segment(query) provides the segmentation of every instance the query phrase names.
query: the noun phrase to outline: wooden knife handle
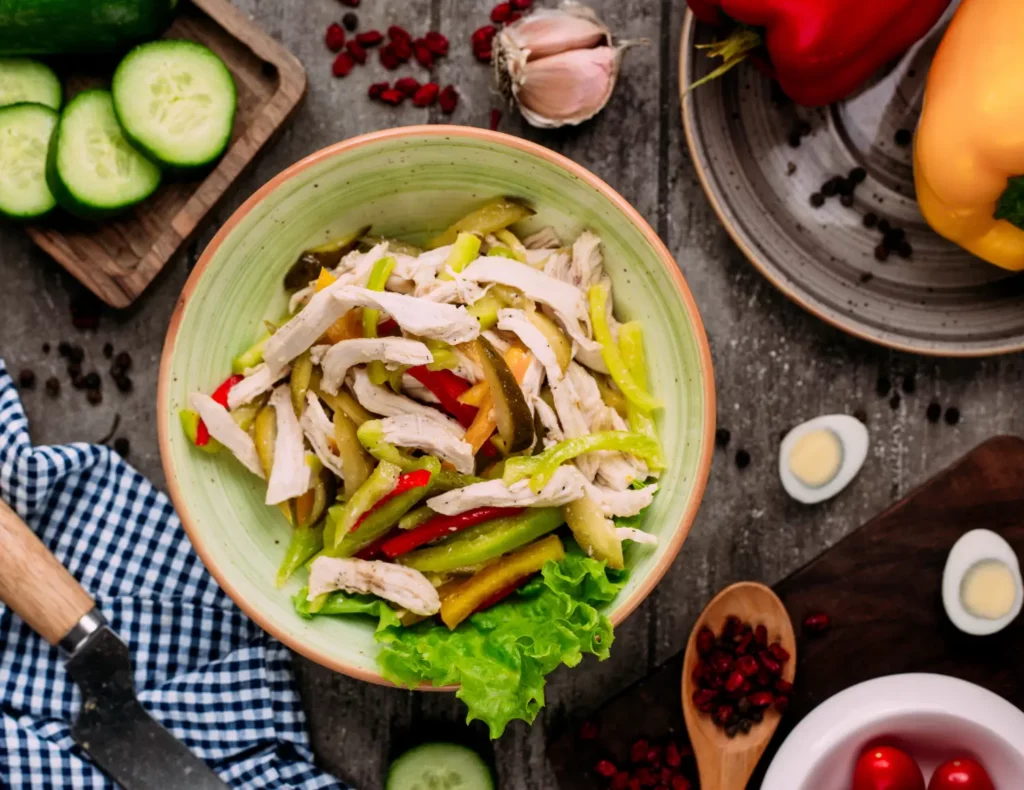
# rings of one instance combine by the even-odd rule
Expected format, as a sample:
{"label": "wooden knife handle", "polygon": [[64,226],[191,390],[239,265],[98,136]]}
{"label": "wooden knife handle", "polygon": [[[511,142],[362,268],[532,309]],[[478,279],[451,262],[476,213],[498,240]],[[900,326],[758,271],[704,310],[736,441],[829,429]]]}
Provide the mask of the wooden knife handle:
{"label": "wooden knife handle", "polygon": [[53,645],[57,645],[95,604],[90,596],[57,560],[31,530],[6,503],[0,500],[0,599],[18,614],[35,631]]}

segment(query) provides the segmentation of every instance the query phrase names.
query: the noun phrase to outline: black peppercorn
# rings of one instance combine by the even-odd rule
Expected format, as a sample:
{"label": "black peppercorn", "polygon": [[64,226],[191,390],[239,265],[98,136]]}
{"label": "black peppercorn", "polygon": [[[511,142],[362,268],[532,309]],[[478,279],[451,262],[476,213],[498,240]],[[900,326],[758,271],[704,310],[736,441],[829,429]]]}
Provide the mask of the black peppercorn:
{"label": "black peppercorn", "polygon": [[848,208],[854,206],[854,197],[850,194],[841,195],[840,200],[841,205]]}
{"label": "black peppercorn", "polygon": [[890,392],[892,387],[891,381],[888,377],[883,375],[878,378],[876,384],[876,392],[881,397],[887,396]]}
{"label": "black peppercorn", "polygon": [[342,23],[348,32],[352,32],[356,30],[358,26],[358,16],[352,12],[346,12],[342,18]]}
{"label": "black peppercorn", "polygon": [[102,353],[105,358],[110,359],[113,355],[114,351],[113,344],[109,343],[105,343],[102,349]]}
{"label": "black peppercorn", "polygon": [[117,437],[113,443],[113,447],[116,452],[124,458],[127,458],[130,452],[130,443],[128,439],[124,437]]}
{"label": "black peppercorn", "polygon": [[36,381],[36,375],[31,369],[24,369],[20,371],[18,380],[20,388],[26,390],[34,389]]}
{"label": "black peppercorn", "polygon": [[45,387],[47,394],[52,397],[59,397],[61,385],[58,377],[52,376],[46,380]]}
{"label": "black peppercorn", "polygon": [[101,391],[96,389],[89,389],[86,396],[88,402],[92,405],[98,405],[102,402],[103,396]]}
{"label": "black peppercorn", "polygon": [[902,127],[895,133],[894,140],[897,145],[902,146],[907,146],[911,144],[913,137],[911,131]]}
{"label": "black peppercorn", "polygon": [[926,412],[926,416],[929,422],[934,423],[938,422],[942,415],[942,406],[937,402],[932,401],[928,406]]}
{"label": "black peppercorn", "polygon": [[890,253],[889,249],[883,244],[880,244],[875,247],[874,254],[875,259],[881,262],[885,262],[888,258]]}
{"label": "black peppercorn", "polygon": [[867,173],[866,169],[862,167],[854,167],[848,175],[848,180],[855,184],[861,183],[866,180]]}
{"label": "black peppercorn", "polygon": [[731,438],[731,434],[729,430],[722,428],[716,429],[715,442],[719,447],[725,448],[729,443]]}
{"label": "black peppercorn", "polygon": [[863,220],[863,224],[865,228],[871,228],[875,227],[878,223],[878,217],[874,212],[869,212],[864,216]]}
{"label": "black peppercorn", "polygon": [[743,469],[750,465],[751,459],[749,452],[741,449],[735,454],[735,463],[738,469]]}
{"label": "black peppercorn", "polygon": [[814,192],[810,197],[810,205],[815,208],[819,208],[825,203],[825,198],[822,193],[818,192]]}
{"label": "black peppercorn", "polygon": [[945,413],[945,421],[948,425],[953,426],[957,424],[960,420],[960,410],[956,407],[948,407]]}

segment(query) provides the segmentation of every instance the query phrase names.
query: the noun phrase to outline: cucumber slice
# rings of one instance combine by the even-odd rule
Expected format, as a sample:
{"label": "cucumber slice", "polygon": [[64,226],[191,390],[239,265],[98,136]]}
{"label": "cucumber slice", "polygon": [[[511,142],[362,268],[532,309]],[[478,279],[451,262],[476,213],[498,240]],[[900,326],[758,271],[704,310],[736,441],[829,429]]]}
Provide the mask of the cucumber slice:
{"label": "cucumber slice", "polygon": [[168,167],[193,168],[207,165],[221,155],[229,143],[237,103],[235,84],[224,62],[209,49],[192,41],[162,40],[141,45],[132,50],[117,68],[112,83],[115,111],[128,139],[154,160]]}
{"label": "cucumber slice", "polygon": [[53,70],[44,64],[27,58],[0,58],[0,107],[21,103],[38,103],[58,111],[62,102],[62,91],[60,82]]}
{"label": "cucumber slice", "polygon": [[437,742],[421,745],[406,752],[393,762],[389,769],[385,790],[493,790],[494,786],[492,775],[485,762],[471,749],[457,744]]}
{"label": "cucumber slice", "polygon": [[59,115],[52,109],[40,104],[25,103],[0,108],[0,214],[13,218],[29,219],[41,216],[54,208],[55,200],[47,184],[45,175],[48,146]]}
{"label": "cucumber slice", "polygon": [[71,213],[87,218],[101,218],[115,214],[140,202],[153,193],[159,185],[161,177],[160,169],[132,147],[123,135],[114,112],[111,94],[103,90],[90,90],[77,95],[64,109],[51,142],[47,165],[47,181],[58,203]]}

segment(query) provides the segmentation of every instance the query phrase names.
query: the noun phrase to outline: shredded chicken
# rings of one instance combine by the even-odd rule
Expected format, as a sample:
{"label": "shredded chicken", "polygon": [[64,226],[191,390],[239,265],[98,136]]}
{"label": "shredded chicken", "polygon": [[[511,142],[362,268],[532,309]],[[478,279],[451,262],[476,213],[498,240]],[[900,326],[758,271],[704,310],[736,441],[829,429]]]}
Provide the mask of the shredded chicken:
{"label": "shredded chicken", "polygon": [[347,558],[319,557],[311,564],[309,577],[308,600],[312,600],[322,594],[340,590],[351,593],[376,595],[418,615],[429,616],[439,612],[441,604],[437,591],[426,577],[418,571],[395,563]]}
{"label": "shredded chicken", "polygon": [[584,496],[587,481],[575,467],[568,465],[557,468],[550,482],[538,493],[531,491],[528,478],[508,486],[500,479],[488,481],[453,490],[427,500],[426,504],[433,510],[444,515],[455,515],[475,508],[492,506],[501,507],[536,507],[561,506]]}
{"label": "shredded chicken", "polygon": [[377,309],[389,315],[404,331],[417,336],[439,340],[453,345],[475,339],[480,333],[479,322],[464,307],[432,302],[412,296],[382,291],[374,291],[353,286],[338,288],[332,285],[320,293],[329,293],[338,304],[344,305],[343,313],[355,307]]}
{"label": "shredded chicken", "polygon": [[615,529],[616,535],[620,541],[630,541],[642,544],[655,545],[659,543],[657,536],[638,529],[625,527],[618,527]]}
{"label": "shredded chicken", "polygon": [[402,391],[410,397],[424,403],[437,404],[441,402],[434,393],[409,374],[403,374],[401,383]]}
{"label": "shredded chicken", "polygon": [[313,392],[307,392],[307,406],[300,422],[304,433],[315,453],[324,466],[344,481],[345,475],[342,458],[337,449],[333,423],[328,417],[318,397]]}
{"label": "shredded chicken", "polygon": [[[581,401],[571,377],[567,376],[559,381],[549,383],[563,435],[566,439],[582,437],[590,433],[589,423],[582,410]],[[599,460],[592,452],[575,458],[575,463],[588,481],[592,481],[597,472]]]}
{"label": "shredded chicken", "polygon": [[286,365],[282,368],[272,369],[265,362],[246,372],[246,377],[231,388],[228,395],[228,408],[233,409],[251,402],[261,395],[273,388],[276,383],[290,374],[290,367]]}
{"label": "shredded chicken", "polygon": [[192,408],[204,422],[211,437],[228,449],[247,469],[263,479],[264,475],[253,439],[238,426],[227,409],[204,393],[192,393],[189,397],[189,402]]}
{"label": "shredded chicken", "polygon": [[510,332],[516,335],[533,355],[543,366],[549,381],[560,381],[564,374],[555,353],[546,337],[530,320],[524,310],[505,308],[498,311],[498,321],[497,326],[500,330]]}
{"label": "shredded chicken", "polygon": [[355,369],[352,378],[352,390],[358,402],[366,409],[372,413],[389,417],[404,415],[416,415],[441,423],[449,431],[460,437],[465,435],[464,429],[456,422],[448,418],[437,410],[407,397],[396,394],[388,389],[373,385],[364,369]]}
{"label": "shredded chicken", "polygon": [[650,505],[659,487],[655,484],[636,489],[619,490],[597,485],[589,484],[586,488],[587,495],[600,507],[603,514],[607,517],[628,517],[637,515]]}
{"label": "shredded chicken", "polygon": [[551,407],[540,397],[535,397],[533,400],[534,409],[546,431],[545,446],[549,446],[563,440],[564,436],[561,431],[557,416]]}
{"label": "shredded chicken", "polygon": [[561,242],[555,230],[550,226],[546,226],[538,231],[522,239],[524,247],[528,250],[556,249],[561,246]]}
{"label": "shredded chicken", "polygon": [[420,449],[452,464],[461,474],[472,474],[475,468],[475,459],[472,445],[463,440],[464,431],[453,432],[446,423],[417,414],[407,414],[386,418],[381,421],[384,441],[400,447]]}
{"label": "shredded chicken", "polygon": [[311,487],[311,468],[306,462],[303,432],[291,401],[290,387],[283,385],[274,390],[269,403],[275,408],[277,428],[273,465],[266,493],[266,504],[274,505],[302,495]]}
{"label": "shredded chicken", "polygon": [[321,362],[323,373],[321,387],[330,394],[337,394],[350,368],[373,361],[383,361],[389,369],[394,369],[398,365],[412,366],[430,364],[433,360],[433,355],[426,345],[418,341],[401,337],[386,337],[382,338],[364,338],[343,340],[333,346],[323,356]]}

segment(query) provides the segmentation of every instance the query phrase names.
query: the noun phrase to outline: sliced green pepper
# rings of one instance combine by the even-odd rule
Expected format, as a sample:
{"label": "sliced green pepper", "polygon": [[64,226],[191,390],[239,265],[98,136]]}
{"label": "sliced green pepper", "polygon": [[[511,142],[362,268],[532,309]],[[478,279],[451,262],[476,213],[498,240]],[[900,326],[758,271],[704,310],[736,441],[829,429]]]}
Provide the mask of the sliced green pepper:
{"label": "sliced green pepper", "polygon": [[495,237],[504,244],[506,248],[512,252],[512,256],[515,260],[525,263],[527,259],[525,247],[515,234],[506,228],[493,233]]}
{"label": "sliced green pepper", "polygon": [[488,293],[467,308],[468,312],[479,320],[481,331],[484,331],[492,328],[497,324],[498,318],[498,311],[504,306],[502,302]]}
{"label": "sliced green pepper", "polygon": [[651,464],[661,451],[658,442],[646,436],[626,431],[605,431],[562,441],[550,447],[537,456],[527,457],[519,456],[506,459],[503,479],[507,486],[529,477],[532,491],[539,492],[544,488],[561,465],[581,455],[593,452],[606,451],[627,452]]}
{"label": "sliced green pepper", "polygon": [[402,530],[409,530],[419,526],[433,517],[436,513],[426,506],[422,506],[410,511],[398,520],[397,527]]}
{"label": "sliced green pepper", "polygon": [[244,431],[248,432],[253,425],[259,412],[266,404],[269,399],[269,393],[265,393],[247,404],[240,405],[231,411],[231,416],[239,427]]}
{"label": "sliced green pepper", "polygon": [[290,379],[290,390],[293,407],[297,415],[301,415],[306,407],[306,394],[309,388],[314,366],[308,350],[300,355],[293,363]]}
{"label": "sliced green pepper", "polygon": [[481,241],[480,237],[470,232],[463,231],[458,233],[446,260],[445,264],[438,276],[437,280],[452,280],[453,276],[448,270],[457,273],[461,272],[479,256]]}
{"label": "sliced green pepper", "polygon": [[565,522],[561,508],[537,508],[515,516],[492,520],[467,529],[435,545],[405,554],[398,558],[396,562],[423,572],[442,572],[478,565],[527,544],[556,529]]}
{"label": "sliced green pepper", "polygon": [[367,454],[359,441],[355,424],[351,421],[346,413],[339,408],[334,413],[333,421],[335,442],[337,446],[344,475],[344,490],[346,498],[350,499],[370,475],[373,465],[371,458]]}
{"label": "sliced green pepper", "polygon": [[[640,323],[634,321],[622,325],[619,330],[619,345],[625,363],[635,382],[646,391],[647,383],[647,373],[643,340],[643,331]],[[649,437],[657,442],[658,438],[656,427],[650,414],[637,407],[633,402],[627,400],[626,405],[627,419],[632,431]],[[648,463],[650,469],[657,471],[665,468],[664,454],[659,443],[657,457]]]}
{"label": "sliced green pepper", "polygon": [[499,198],[471,212],[457,221],[444,232],[430,240],[427,245],[427,249],[434,249],[455,243],[459,233],[465,231],[483,236],[494,233],[535,214],[534,210],[510,198]]}
{"label": "sliced green pepper", "polygon": [[215,454],[221,449],[222,445],[211,437],[205,445],[196,445],[199,421],[200,423],[201,419],[198,413],[192,410],[186,409],[179,410],[179,417],[183,431],[191,444],[204,452],[211,454]]}
{"label": "sliced green pepper", "polygon": [[[369,276],[366,288],[372,291],[383,291],[388,280],[396,264],[395,258],[391,256],[386,256],[375,263]],[[377,337],[377,325],[379,321],[380,313],[378,309],[364,308],[362,313],[363,331],[364,337]]]}
{"label": "sliced green pepper", "polygon": [[368,453],[381,462],[386,462],[398,466],[404,471],[409,471],[416,468],[416,459],[384,440],[381,420],[375,419],[362,424],[357,431],[358,440]]}
{"label": "sliced green pepper", "polygon": [[278,588],[282,587],[294,573],[323,548],[324,530],[324,525],[322,524],[311,526],[299,526],[294,529],[284,557],[277,573],[276,584]]}
{"label": "sliced green pepper", "polygon": [[614,524],[604,516],[598,504],[587,495],[564,506],[563,513],[570,530],[579,545],[588,556],[596,560],[606,562],[609,568],[620,569],[625,568],[621,542],[616,533]]}
{"label": "sliced green pepper", "polygon": [[[247,370],[255,367],[262,363],[265,344],[273,334],[268,327],[262,334],[258,340],[250,347],[236,356],[232,362],[232,372],[237,375],[244,375]],[[281,326],[292,318],[291,313],[287,312],[270,326]],[[264,321],[265,324],[271,323]]]}
{"label": "sliced green pepper", "polygon": [[607,301],[608,295],[606,289],[600,285],[593,285],[589,290],[588,295],[591,319],[595,338],[601,346],[602,357],[614,381],[626,398],[641,410],[649,413],[662,406],[661,402],[650,395],[635,380],[628,369],[618,346],[612,337],[607,318]]}
{"label": "sliced green pepper", "polygon": [[[358,488],[347,502],[341,506],[335,517],[335,546],[339,545],[341,541],[350,531],[362,515],[368,511],[394,488],[401,473],[400,467],[382,460],[363,484]],[[332,512],[336,509],[331,507]]]}
{"label": "sliced green pepper", "polygon": [[422,248],[402,240],[392,238],[373,235],[365,235],[360,241],[359,247],[364,252],[381,243],[388,243],[388,251],[398,254],[407,255],[411,257],[417,257],[424,252]]}
{"label": "sliced green pepper", "polygon": [[431,484],[433,493],[447,491],[468,486],[480,482],[484,482],[483,478],[472,475],[465,475],[452,470],[441,469],[432,479]]}

